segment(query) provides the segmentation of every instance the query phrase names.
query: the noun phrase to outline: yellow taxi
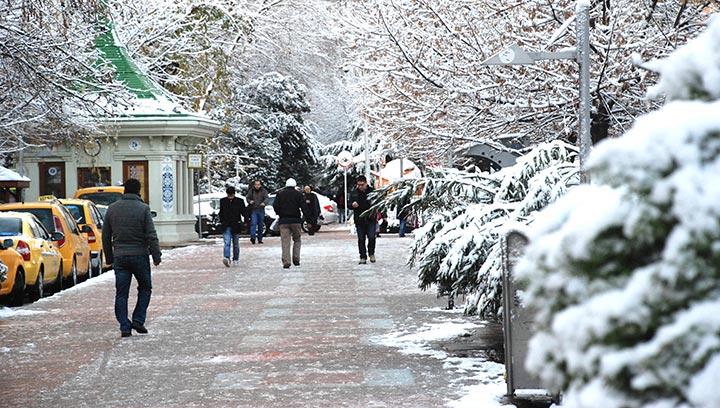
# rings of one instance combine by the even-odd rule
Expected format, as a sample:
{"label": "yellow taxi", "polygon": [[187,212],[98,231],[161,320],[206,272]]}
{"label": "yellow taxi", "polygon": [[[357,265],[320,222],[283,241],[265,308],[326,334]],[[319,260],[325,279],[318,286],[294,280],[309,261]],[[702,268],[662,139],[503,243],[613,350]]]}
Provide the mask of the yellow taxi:
{"label": "yellow taxi", "polygon": [[90,277],[100,275],[105,267],[102,249],[102,231],[103,217],[97,207],[92,201],[80,199],[60,199],[59,201],[68,209],[82,230],[87,230],[86,225],[90,230],[84,233],[90,247],[92,269],[91,267]]}
{"label": "yellow taxi", "polygon": [[0,237],[6,244],[11,242],[12,246],[23,259],[22,264],[27,292],[31,301],[40,300],[48,291],[48,286],[54,291],[62,290],[62,258],[59,252],[52,243],[65,237],[60,233],[50,234],[34,215],[28,213],[2,212],[0,216]]}
{"label": "yellow taxi", "polygon": [[104,186],[102,187],[91,187],[78,189],[75,193],[74,198],[89,200],[98,205],[108,206],[121,198],[124,192],[124,186]]}
{"label": "yellow taxi", "polygon": [[63,233],[63,238],[54,243],[62,257],[64,285],[73,286],[78,282],[81,276],[89,276],[91,269],[90,247],[83,233],[87,233],[92,230],[86,226],[82,231],[68,209],[55,199],[51,199],[47,201],[4,204],[0,205],[0,212],[20,212],[33,214],[51,234],[58,232]]}
{"label": "yellow taxi", "polygon": [[0,298],[11,306],[22,306],[24,301],[25,289],[25,284],[24,271],[22,266],[23,258],[13,247],[14,245],[10,238],[5,240],[0,240],[0,271],[5,270],[5,278],[0,284]]}

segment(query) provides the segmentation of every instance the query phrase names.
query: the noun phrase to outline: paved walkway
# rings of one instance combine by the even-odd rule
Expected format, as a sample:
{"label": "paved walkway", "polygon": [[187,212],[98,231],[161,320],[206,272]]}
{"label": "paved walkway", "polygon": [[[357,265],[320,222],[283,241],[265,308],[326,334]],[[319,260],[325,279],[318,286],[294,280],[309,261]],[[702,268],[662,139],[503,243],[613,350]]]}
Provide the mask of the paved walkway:
{"label": "paved walkway", "polygon": [[303,235],[302,266],[283,270],[280,263],[279,238],[267,238],[264,246],[252,246],[243,238],[240,267],[226,268],[220,263],[220,243],[177,249],[166,253],[163,265],[153,270],[154,290],[147,324],[150,334],[121,339],[113,314],[114,280],[112,272],[13,312],[13,316],[0,319],[0,405],[5,407],[70,406],[192,407],[197,406],[274,407],[437,407],[462,396],[448,363],[425,355],[399,353],[398,349],[378,344],[377,339],[399,328],[418,327],[441,316],[444,300],[417,290],[415,274],[403,265],[410,240],[387,236],[380,239],[377,264],[357,265],[355,239],[344,231],[322,231],[314,237]]}

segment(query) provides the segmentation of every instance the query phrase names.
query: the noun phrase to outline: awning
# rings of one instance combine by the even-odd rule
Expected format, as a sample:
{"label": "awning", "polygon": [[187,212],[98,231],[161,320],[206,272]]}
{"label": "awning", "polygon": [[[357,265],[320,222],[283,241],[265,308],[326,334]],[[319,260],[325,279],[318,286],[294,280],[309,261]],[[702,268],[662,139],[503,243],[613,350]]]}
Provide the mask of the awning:
{"label": "awning", "polygon": [[18,173],[12,170],[6,168],[0,165],[0,188],[28,188],[31,180],[28,177],[22,176]]}

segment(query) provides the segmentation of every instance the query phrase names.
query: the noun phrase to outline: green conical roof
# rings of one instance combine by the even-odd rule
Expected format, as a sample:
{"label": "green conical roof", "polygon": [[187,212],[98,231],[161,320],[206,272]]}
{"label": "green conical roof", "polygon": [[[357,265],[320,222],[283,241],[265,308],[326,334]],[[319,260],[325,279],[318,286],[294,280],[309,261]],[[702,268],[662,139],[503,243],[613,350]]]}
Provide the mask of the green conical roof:
{"label": "green conical roof", "polygon": [[111,63],[115,70],[115,78],[123,83],[127,89],[139,98],[144,99],[157,99],[156,95],[162,93],[156,84],[143,73],[139,69],[128,55],[125,49],[116,43],[112,30],[112,26],[109,22],[104,25],[108,28],[98,36],[95,41],[96,46],[101,53],[103,58]]}

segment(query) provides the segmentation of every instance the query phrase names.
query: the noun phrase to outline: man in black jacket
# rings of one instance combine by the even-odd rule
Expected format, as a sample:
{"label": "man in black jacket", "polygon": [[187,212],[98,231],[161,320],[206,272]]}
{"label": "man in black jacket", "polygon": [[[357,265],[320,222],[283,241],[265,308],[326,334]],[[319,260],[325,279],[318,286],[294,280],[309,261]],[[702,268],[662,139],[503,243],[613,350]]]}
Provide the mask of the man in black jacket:
{"label": "man in black jacket", "polygon": [[312,193],[312,189],[308,184],[304,188],[303,196],[307,207],[309,212],[306,217],[306,221],[308,225],[308,234],[313,235],[318,229],[318,219],[321,214],[319,202],[317,195],[313,191]]}
{"label": "man in black jacket", "polygon": [[293,242],[292,251],[292,263],[298,267],[300,263],[301,235],[301,225],[303,221],[303,216],[307,217],[309,211],[305,203],[302,193],[296,190],[297,183],[293,178],[289,178],[286,182],[286,187],[277,192],[273,207],[279,218],[278,223],[281,235],[282,257],[282,263],[284,268],[289,268],[291,264],[290,247],[290,243],[291,237]]}
{"label": "man in black jacket", "polygon": [[[124,194],[122,198],[109,206],[102,229],[102,243],[106,261],[114,268],[116,284],[115,314],[119,323],[122,337],[130,337],[133,329],[142,334],[148,333],[144,325],[152,291],[149,255],[151,255],[155,266],[161,264],[161,254],[159,242],[152,218],[150,207],[141,200],[140,195],[141,185],[139,180],[130,178],[124,184]],[[138,281],[138,299],[132,315],[132,323],[128,318],[128,298],[132,275]]]}
{"label": "man in black jacket", "polygon": [[376,262],[375,253],[377,226],[377,221],[376,216],[372,214],[365,216],[361,215],[372,206],[368,196],[374,189],[369,186],[365,176],[358,176],[356,183],[356,188],[351,192],[349,202],[352,209],[353,207],[353,217],[357,232],[358,244],[360,259],[359,264],[366,264],[369,255],[370,262]]}
{"label": "man in black jacket", "polygon": [[235,196],[236,192],[234,186],[227,186],[226,191],[227,197],[220,199],[219,219],[223,233],[224,244],[223,263],[227,268],[231,265],[230,254],[231,243],[233,252],[232,259],[232,264],[237,265],[239,261],[239,235],[241,231],[241,222],[246,209],[245,205],[241,198]]}

